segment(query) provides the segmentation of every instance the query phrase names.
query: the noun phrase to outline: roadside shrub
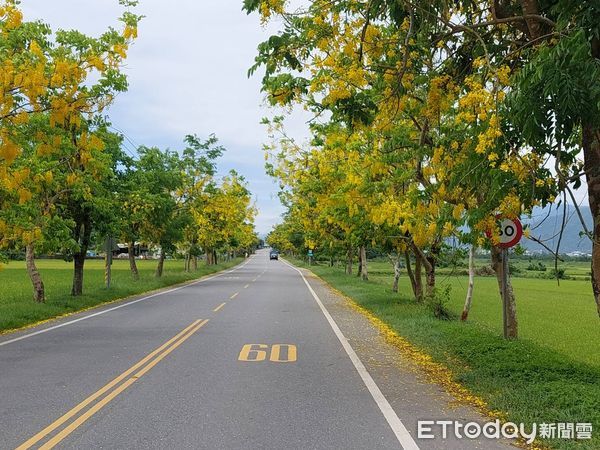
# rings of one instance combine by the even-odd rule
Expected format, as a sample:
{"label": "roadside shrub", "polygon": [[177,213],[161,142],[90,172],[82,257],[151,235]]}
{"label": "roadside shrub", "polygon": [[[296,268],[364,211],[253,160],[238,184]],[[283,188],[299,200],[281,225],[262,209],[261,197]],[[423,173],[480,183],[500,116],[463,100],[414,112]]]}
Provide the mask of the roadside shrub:
{"label": "roadside shrub", "polygon": [[546,265],[541,262],[538,261],[537,264],[531,263],[527,266],[527,270],[532,271],[536,271],[545,272],[547,269]]}
{"label": "roadside shrub", "polygon": [[432,294],[425,297],[425,304],[427,308],[434,317],[441,320],[450,320],[454,318],[454,315],[448,307],[450,300],[451,285],[446,285],[445,287],[441,288],[436,287]]}
{"label": "roadside shrub", "polygon": [[493,276],[495,275],[495,271],[493,269],[490,265],[485,265],[487,266],[482,266],[475,269],[475,274],[479,276]]}
{"label": "roadside shrub", "polygon": [[570,277],[566,274],[566,270],[564,268],[561,268],[557,269],[552,269],[549,274],[548,278],[555,279],[570,279]]}
{"label": "roadside shrub", "polygon": [[510,274],[514,275],[522,273],[522,270],[517,266],[511,263],[509,263],[509,268]]}
{"label": "roadside shrub", "polygon": [[25,259],[25,253],[20,251],[10,251],[5,253],[1,256],[6,260],[19,261],[24,261]]}

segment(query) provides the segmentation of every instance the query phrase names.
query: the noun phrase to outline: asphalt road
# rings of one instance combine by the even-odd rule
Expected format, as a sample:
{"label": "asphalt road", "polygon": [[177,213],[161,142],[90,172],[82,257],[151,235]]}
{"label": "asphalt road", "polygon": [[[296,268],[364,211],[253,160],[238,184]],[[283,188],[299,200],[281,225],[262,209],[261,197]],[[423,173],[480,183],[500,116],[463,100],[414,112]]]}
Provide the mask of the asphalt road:
{"label": "asphalt road", "polygon": [[139,449],[330,449],[501,448],[497,442],[417,440],[414,419],[427,417],[444,408],[443,401],[425,392],[407,406],[409,397],[424,386],[407,375],[399,375],[402,390],[383,382],[384,390],[397,393],[390,403],[376,378],[383,376],[377,368],[364,364],[341,330],[316,291],[299,272],[282,261],[270,261],[264,250],[234,269],[187,286],[86,313],[0,339],[0,448]]}

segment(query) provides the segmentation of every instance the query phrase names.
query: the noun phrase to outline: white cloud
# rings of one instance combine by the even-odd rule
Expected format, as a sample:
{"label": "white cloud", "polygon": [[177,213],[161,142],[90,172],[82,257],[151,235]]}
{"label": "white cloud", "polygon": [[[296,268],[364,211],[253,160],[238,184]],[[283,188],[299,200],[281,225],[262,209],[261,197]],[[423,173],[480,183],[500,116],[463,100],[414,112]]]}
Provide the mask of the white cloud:
{"label": "white cloud", "polygon": [[[267,232],[283,210],[276,196],[277,187],[264,173],[264,159],[261,148],[266,139],[266,130],[259,123],[262,117],[271,114],[267,109],[261,107],[260,72],[248,80],[246,71],[253,64],[257,46],[273,31],[261,28],[257,15],[248,16],[242,10],[242,0],[215,0],[166,2],[157,0],[141,0],[137,12],[146,16],[140,24],[139,37],[131,49],[126,66],[130,87],[129,91],[119,96],[110,110],[110,117],[116,128],[122,130],[132,142],[128,147],[133,149],[137,144],[154,145],[176,149],[181,148],[184,135],[194,133],[204,136],[214,132],[228,149],[223,159],[223,171],[235,168],[249,179],[251,190],[258,200],[259,214],[256,228],[261,232]],[[109,26],[120,27],[116,19],[121,14],[117,0],[25,0],[22,5],[26,20],[41,19],[56,28],[75,29],[97,36]],[[289,122],[293,136],[303,139],[307,136],[304,114]]]}

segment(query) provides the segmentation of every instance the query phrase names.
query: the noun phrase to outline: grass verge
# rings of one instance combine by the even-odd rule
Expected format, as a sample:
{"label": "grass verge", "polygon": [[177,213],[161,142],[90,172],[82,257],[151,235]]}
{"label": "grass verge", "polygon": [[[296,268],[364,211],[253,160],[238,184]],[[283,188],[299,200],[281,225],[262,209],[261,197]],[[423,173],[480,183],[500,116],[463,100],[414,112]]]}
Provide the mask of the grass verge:
{"label": "grass verge", "polygon": [[[534,423],[592,423],[594,431],[592,440],[546,439],[538,440],[545,446],[558,449],[600,449],[600,368],[597,364],[583,362],[581,356],[572,359],[564,348],[557,350],[548,343],[544,344],[528,337],[515,341],[506,341],[501,337],[497,326],[485,320],[486,314],[481,315],[484,320],[472,320],[466,323],[455,320],[443,321],[433,318],[428,309],[414,302],[409,296],[407,286],[403,286],[403,294],[392,294],[389,285],[390,277],[374,276],[368,283],[344,274],[341,268],[321,266],[310,266],[313,272],[366,310],[412,344],[448,369],[453,381],[460,383],[476,396],[484,400],[488,410],[496,411],[508,421],[525,424],[528,428]],[[581,340],[578,355],[585,352],[586,340]],[[546,315],[546,309],[537,309],[537,315]],[[563,316],[579,313],[569,313],[568,307],[564,307]],[[480,289],[478,294],[482,297],[490,292]],[[519,298],[527,300],[524,288]],[[306,267],[301,261],[291,261],[295,264]],[[571,324],[571,318],[565,317],[564,323]],[[560,322],[553,324],[554,328],[561,328]],[[456,309],[454,303],[450,301],[450,307]],[[479,301],[476,293],[474,305]],[[498,294],[494,288],[492,295]],[[575,335],[579,330],[571,330]]]}
{"label": "grass verge", "polygon": [[187,273],[183,270],[183,261],[166,260],[164,273],[162,278],[153,277],[157,261],[139,260],[138,265],[141,279],[134,281],[131,277],[128,261],[115,260],[113,265],[111,289],[106,289],[104,285],[104,262],[99,260],[90,260],[86,262],[84,278],[84,295],[76,298],[69,296],[72,280],[72,264],[57,260],[39,260],[38,265],[46,287],[47,302],[39,305],[32,300],[32,288],[26,272],[24,262],[12,262],[3,266],[0,272],[0,333],[5,333],[12,330],[116,300],[197,279],[201,277],[233,266],[241,262],[241,257],[215,266],[199,265],[198,271]]}

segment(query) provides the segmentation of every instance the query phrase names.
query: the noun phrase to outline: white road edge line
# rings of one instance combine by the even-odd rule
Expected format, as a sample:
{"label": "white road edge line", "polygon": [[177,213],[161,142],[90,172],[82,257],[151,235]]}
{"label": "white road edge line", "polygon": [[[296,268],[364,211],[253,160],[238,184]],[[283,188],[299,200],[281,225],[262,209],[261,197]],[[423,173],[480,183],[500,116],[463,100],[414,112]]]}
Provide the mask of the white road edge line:
{"label": "white road edge line", "polygon": [[298,272],[321,310],[350,359],[354,366],[391,428],[400,444],[404,450],[419,450],[418,446],[377,385],[356,353],[353,349],[332,317],[325,307],[316,293],[306,279],[301,270],[288,263],[287,261],[281,261]]}
{"label": "white road edge line", "polygon": [[16,338],[1,342],[0,343],[0,347],[19,341],[41,334],[67,326],[85,320],[128,306],[159,296],[167,294],[198,284],[217,278],[221,276],[235,271],[245,266],[250,260],[249,258],[246,262],[230,270],[219,273],[215,275],[192,282],[182,286],[165,291],[156,293],[145,297],[122,304],[108,309],[91,314],[50,327],[20,336]]}

